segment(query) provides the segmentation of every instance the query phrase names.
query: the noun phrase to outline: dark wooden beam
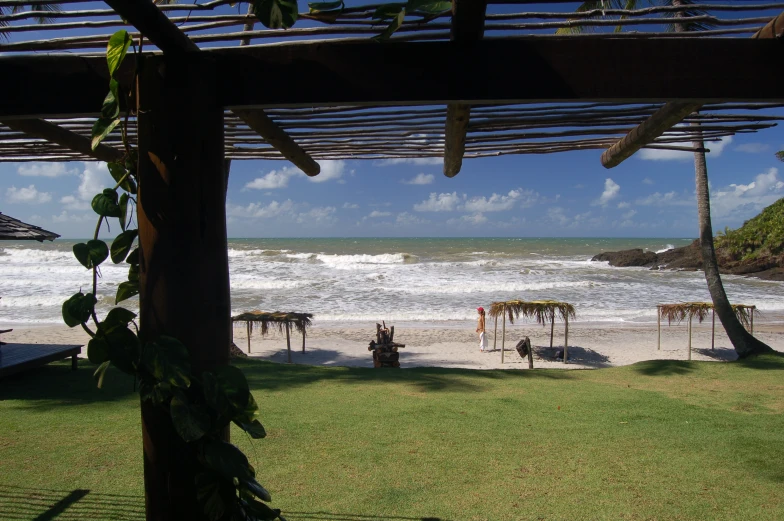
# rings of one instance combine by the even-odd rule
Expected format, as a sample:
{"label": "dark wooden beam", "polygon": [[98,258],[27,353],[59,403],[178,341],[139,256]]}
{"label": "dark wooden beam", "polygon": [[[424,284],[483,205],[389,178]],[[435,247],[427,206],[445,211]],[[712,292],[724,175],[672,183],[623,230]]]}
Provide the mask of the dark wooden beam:
{"label": "dark wooden beam", "polygon": [[[652,143],[670,129],[679,123],[690,114],[697,111],[702,107],[703,103],[675,102],[670,102],[654,113],[645,121],[633,129],[619,141],[606,150],[601,157],[601,162],[604,167],[609,169],[617,166],[642,148]],[[784,31],[784,12],[767,24],[751,37],[755,40],[764,39],[778,39]],[[782,42],[778,42],[780,48]]]}
{"label": "dark wooden beam", "polygon": [[65,129],[53,123],[39,119],[18,119],[14,120],[0,121],[4,125],[12,129],[40,139],[55,143],[63,147],[108,163],[118,161],[124,156],[123,152],[113,147],[101,144],[93,151],[90,139],[81,135]]}
{"label": "dark wooden beam", "polygon": [[[199,47],[168,19],[158,7],[149,0],[105,0],[107,4],[126,20],[136,27],[141,33],[166,54],[201,53]],[[287,133],[276,124],[260,109],[256,109],[252,115],[248,110],[244,114],[251,119],[244,119],[249,126],[255,130],[273,147],[278,149],[282,155],[308,175],[315,176],[320,172],[320,167]]]}
{"label": "dark wooden beam", "polygon": [[[295,45],[262,47],[242,47],[201,52],[215,61],[219,75],[221,104],[230,109],[339,105],[418,105],[599,101],[650,103],[672,101],[710,103],[733,101],[784,102],[784,68],[774,66],[784,60],[784,41],[772,40],[694,38],[649,40],[590,39],[568,38],[501,41],[483,39],[467,50],[452,42],[392,42],[304,43]],[[0,82],[0,118],[97,115],[109,82],[103,57],[51,56],[0,56],[0,77],[15,80]],[[149,57],[152,66],[160,57]]]}
{"label": "dark wooden beam", "polygon": [[[217,72],[209,59],[198,60],[183,60],[170,55],[163,58],[166,67],[144,67],[140,73],[138,97],[139,106],[138,135],[139,166],[138,219],[140,255],[140,338],[144,341],[154,340],[163,335],[175,337],[188,348],[193,375],[228,364],[231,333],[229,280],[225,208],[224,111],[219,102]],[[160,521],[175,519],[206,521],[207,517],[199,504],[194,476],[202,469],[195,450],[187,445],[174,429],[170,414],[161,407],[144,400],[141,405],[143,442],[146,519]]]}
{"label": "dark wooden beam", "polygon": [[[470,104],[448,104],[445,127],[444,160],[443,172],[448,177],[453,177],[461,170],[470,115]],[[465,48],[469,47],[483,37],[487,0],[452,0],[452,19],[451,40]]]}

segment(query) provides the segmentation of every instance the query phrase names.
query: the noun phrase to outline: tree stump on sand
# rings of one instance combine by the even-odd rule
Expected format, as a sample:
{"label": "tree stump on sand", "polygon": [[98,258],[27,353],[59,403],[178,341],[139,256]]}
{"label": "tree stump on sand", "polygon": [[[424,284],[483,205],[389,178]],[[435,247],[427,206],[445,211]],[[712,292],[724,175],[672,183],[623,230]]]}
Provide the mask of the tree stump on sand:
{"label": "tree stump on sand", "polygon": [[382,324],[376,324],[377,330],[376,340],[372,340],[367,349],[373,353],[373,364],[375,368],[388,367],[400,368],[398,348],[405,347],[405,344],[401,344],[393,342],[394,334],[394,326],[387,329],[385,323]]}
{"label": "tree stump on sand", "polygon": [[515,348],[518,353],[523,359],[528,358],[529,365],[529,369],[533,369],[532,346],[529,337],[526,337],[518,343]]}

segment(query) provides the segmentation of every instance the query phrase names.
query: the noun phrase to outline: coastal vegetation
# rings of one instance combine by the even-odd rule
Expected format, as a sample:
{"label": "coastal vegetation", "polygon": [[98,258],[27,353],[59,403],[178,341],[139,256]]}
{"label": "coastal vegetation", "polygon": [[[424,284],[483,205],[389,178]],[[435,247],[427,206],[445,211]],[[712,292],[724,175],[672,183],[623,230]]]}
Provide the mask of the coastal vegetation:
{"label": "coastal vegetation", "polygon": [[[781,381],[784,359],[779,355],[765,355],[732,363],[657,361],[590,371],[480,371],[428,368],[387,371],[357,368],[281,365],[253,360],[234,362],[242,369],[269,425],[268,436],[264,444],[254,444],[235,427],[231,437],[262,473],[278,508],[285,508],[289,519],[416,520],[620,519],[771,520],[784,518],[784,499],[779,462],[784,458],[784,433],[780,428],[784,397]],[[138,405],[131,378],[112,368],[101,390],[95,391],[88,366],[71,373],[67,363],[58,362],[0,383],[0,457],[0,510],[11,519],[53,519],[48,509],[62,508],[69,518],[144,520]],[[83,497],[69,504],[54,505],[78,488]]]}
{"label": "coastal vegetation", "polygon": [[735,230],[725,228],[724,232],[719,234],[716,241],[717,245],[717,254],[722,264],[729,265],[740,262],[761,262],[766,265],[770,264],[778,266],[783,265],[784,241],[784,197],[766,208],[760,214],[745,222],[743,226]]}

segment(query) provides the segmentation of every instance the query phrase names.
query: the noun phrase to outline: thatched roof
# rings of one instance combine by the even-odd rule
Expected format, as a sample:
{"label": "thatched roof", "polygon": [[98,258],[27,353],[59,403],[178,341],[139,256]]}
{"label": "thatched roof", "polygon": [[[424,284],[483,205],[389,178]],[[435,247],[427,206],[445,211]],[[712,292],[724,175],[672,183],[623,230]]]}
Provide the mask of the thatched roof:
{"label": "thatched roof", "polygon": [[535,318],[537,323],[544,324],[556,318],[563,320],[567,317],[574,319],[576,316],[575,308],[569,303],[551,300],[524,301],[522,300],[511,300],[492,303],[488,314],[492,317],[502,316],[506,312],[509,322],[513,324],[515,319],[522,315],[529,318]]}
{"label": "thatched roof", "polygon": [[[697,318],[701,324],[708,315],[714,308],[713,303],[707,302],[682,302],[684,303],[666,304],[661,304],[657,306],[659,317],[668,319],[668,325],[674,321],[678,323],[687,318]],[[750,318],[752,314],[760,315],[755,305],[731,304],[732,308],[738,319],[744,326],[748,327],[750,323]]]}
{"label": "thatched roof", "polygon": [[6,215],[0,213],[0,240],[35,240],[41,242],[45,240],[53,241],[61,235],[43,229],[37,226],[28,224]]}
{"label": "thatched roof", "polygon": [[244,321],[250,325],[251,331],[255,328],[261,327],[261,335],[266,335],[270,325],[281,331],[286,323],[295,328],[298,332],[303,333],[307,327],[311,325],[311,321],[313,314],[307,313],[285,312],[267,312],[255,310],[232,317],[232,321],[237,322]]}

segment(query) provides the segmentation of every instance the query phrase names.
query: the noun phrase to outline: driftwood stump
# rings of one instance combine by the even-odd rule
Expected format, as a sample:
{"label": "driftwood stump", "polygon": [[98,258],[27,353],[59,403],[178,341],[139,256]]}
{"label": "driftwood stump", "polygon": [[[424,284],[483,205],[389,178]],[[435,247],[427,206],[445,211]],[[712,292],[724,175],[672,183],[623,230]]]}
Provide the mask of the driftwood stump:
{"label": "driftwood stump", "polygon": [[373,363],[375,368],[388,367],[400,368],[398,348],[405,347],[405,344],[396,343],[393,341],[394,335],[394,325],[390,328],[386,328],[385,322],[381,324],[376,323],[376,340],[372,340],[367,349],[373,353]]}
{"label": "driftwood stump", "polygon": [[518,353],[523,359],[528,358],[529,369],[533,369],[532,346],[529,337],[526,337],[517,344],[515,349]]}

